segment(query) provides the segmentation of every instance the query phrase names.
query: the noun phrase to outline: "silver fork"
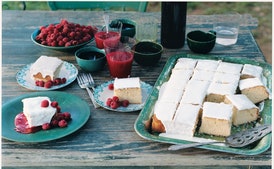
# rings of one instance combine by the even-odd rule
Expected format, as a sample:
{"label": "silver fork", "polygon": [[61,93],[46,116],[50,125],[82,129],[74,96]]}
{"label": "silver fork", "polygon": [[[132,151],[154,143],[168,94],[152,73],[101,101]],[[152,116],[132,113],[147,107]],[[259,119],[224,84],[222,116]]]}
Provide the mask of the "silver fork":
{"label": "silver fork", "polygon": [[90,73],[79,73],[77,76],[77,81],[79,85],[81,88],[85,88],[87,91],[90,97],[95,108],[99,108],[100,107],[96,102],[94,98],[93,92],[89,89],[90,87],[94,91],[95,84],[92,76]]}

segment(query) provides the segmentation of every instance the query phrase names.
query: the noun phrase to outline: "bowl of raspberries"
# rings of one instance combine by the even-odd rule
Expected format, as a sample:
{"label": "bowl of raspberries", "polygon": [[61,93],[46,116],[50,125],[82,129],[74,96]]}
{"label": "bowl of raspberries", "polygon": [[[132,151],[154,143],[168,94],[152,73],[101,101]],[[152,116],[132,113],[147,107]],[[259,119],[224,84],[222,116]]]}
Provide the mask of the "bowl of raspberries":
{"label": "bowl of raspberries", "polygon": [[94,39],[94,35],[97,31],[98,30],[95,26],[87,25],[81,25],[76,23],[70,22],[65,19],[61,19],[60,23],[56,23],[43,26],[42,26],[34,31],[31,36],[32,41],[36,44],[43,47],[50,49],[65,51],[72,51],[77,49],[93,41]]}

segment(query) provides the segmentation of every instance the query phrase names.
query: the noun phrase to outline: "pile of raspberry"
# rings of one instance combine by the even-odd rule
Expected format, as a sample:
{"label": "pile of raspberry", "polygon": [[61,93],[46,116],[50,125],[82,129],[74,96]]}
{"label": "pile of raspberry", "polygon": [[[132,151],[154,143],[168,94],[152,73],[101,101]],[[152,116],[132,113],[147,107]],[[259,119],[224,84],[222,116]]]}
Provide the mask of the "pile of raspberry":
{"label": "pile of raspberry", "polygon": [[68,112],[61,112],[61,107],[59,106],[57,101],[53,101],[49,106],[49,104],[48,100],[43,100],[41,103],[41,107],[47,108],[45,107],[51,106],[57,109],[57,112],[53,117],[50,123],[46,123],[42,125],[42,129],[45,130],[49,130],[49,129],[58,127],[62,128],[67,127],[68,123],[71,119],[71,114]]}
{"label": "pile of raspberry", "polygon": [[[121,106],[124,107],[128,107],[129,103],[129,101],[127,100],[120,101],[118,97],[116,96],[111,97],[113,98],[108,98],[106,102],[106,105],[111,108],[114,109],[116,109]],[[113,84],[112,83],[108,85],[108,89],[111,90],[115,89],[114,88]]]}
{"label": "pile of raspberry", "polygon": [[57,47],[66,47],[78,45],[91,40],[96,32],[97,32],[97,28],[95,27],[82,25],[70,22],[69,23],[66,19],[62,19],[59,24],[51,24],[47,26],[44,26],[40,27],[40,33],[36,36],[35,40],[39,43],[43,45]]}
{"label": "pile of raspberry", "polygon": [[35,85],[41,87],[47,88],[51,88],[53,86],[62,85],[60,84],[65,84],[67,80],[66,78],[57,78],[51,81],[43,82],[45,81],[39,80],[35,81]]}

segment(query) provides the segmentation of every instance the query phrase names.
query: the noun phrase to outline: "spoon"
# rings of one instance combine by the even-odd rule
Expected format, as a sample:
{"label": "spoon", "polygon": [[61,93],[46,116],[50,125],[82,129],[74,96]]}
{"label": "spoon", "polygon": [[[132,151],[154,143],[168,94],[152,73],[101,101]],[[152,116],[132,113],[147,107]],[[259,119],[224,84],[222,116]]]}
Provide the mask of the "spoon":
{"label": "spoon", "polygon": [[225,138],[225,142],[216,141],[206,142],[202,142],[186,144],[179,144],[173,145],[168,148],[168,150],[174,150],[172,151],[188,148],[195,147],[203,145],[214,144],[219,143],[223,143],[231,147],[243,147],[252,143],[260,139],[272,131],[272,126],[268,124],[269,125],[264,125],[250,129],[240,132],[236,133]]}
{"label": "spoon", "polygon": [[109,32],[108,28],[109,20],[109,15],[105,14],[104,13],[103,18],[105,23],[106,29],[107,34]]}

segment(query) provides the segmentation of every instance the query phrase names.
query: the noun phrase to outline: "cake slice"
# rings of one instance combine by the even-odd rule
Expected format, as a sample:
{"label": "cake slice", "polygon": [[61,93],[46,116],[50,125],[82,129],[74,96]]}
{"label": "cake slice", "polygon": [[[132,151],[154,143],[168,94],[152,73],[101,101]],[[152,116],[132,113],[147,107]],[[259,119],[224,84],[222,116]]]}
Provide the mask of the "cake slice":
{"label": "cake slice", "polygon": [[[29,127],[34,127],[41,126],[46,123],[50,123],[52,118],[55,114],[57,111],[58,110],[54,107],[50,106],[51,104],[51,102],[49,98],[47,97],[33,97],[31,98],[26,98],[22,100],[23,104],[23,112],[28,121]],[[45,100],[47,100],[49,104],[49,106],[45,107],[41,107],[41,102]]]}
{"label": "cake slice", "polygon": [[255,78],[256,77],[260,79],[261,79],[262,76],[263,68],[259,66],[248,64],[244,64],[243,69],[241,73],[241,79],[251,78]]}
{"label": "cake slice", "polygon": [[222,136],[226,137],[230,135],[231,134],[232,118],[233,113],[232,110],[233,106],[228,104],[220,103],[205,102],[203,105],[203,109],[202,116],[201,125],[199,131],[201,133],[210,134],[208,135]]}
{"label": "cake slice", "polygon": [[239,81],[240,77],[240,73],[236,74],[226,73],[221,72],[217,72],[214,74],[213,81],[213,82],[218,83],[234,83]]}
{"label": "cake slice", "polygon": [[141,87],[140,78],[138,77],[134,77],[136,78],[115,78],[114,83],[114,96],[116,96],[118,97],[120,101],[127,100],[130,102],[128,103],[137,104],[141,104],[142,102],[142,91]]}
{"label": "cake slice", "polygon": [[224,101],[225,97],[225,95],[228,95],[235,94],[238,86],[238,81],[235,81],[231,83],[221,83],[211,82],[207,91],[206,99],[204,99],[208,102],[213,102],[220,103]]}
{"label": "cake slice", "polygon": [[215,73],[215,71],[208,71],[195,69],[193,75],[191,79],[194,80],[208,81],[212,81]]}
{"label": "cake slice", "polygon": [[238,64],[225,62],[221,62],[218,66],[216,72],[226,73],[235,74],[240,74],[243,66],[242,64]]}
{"label": "cake slice", "polygon": [[202,109],[201,110],[201,105],[185,104],[180,104],[178,107],[178,108],[175,113],[174,120],[174,128],[171,128],[175,131],[169,131],[172,133],[177,133],[182,134],[188,136],[193,136],[196,130],[198,124]]}
{"label": "cake slice", "polygon": [[246,97],[246,96],[242,94],[239,94],[235,95],[227,95],[224,101],[224,103],[233,105],[233,116],[232,121],[234,125],[238,125],[246,123],[257,120],[259,117],[259,108]]}
{"label": "cake slice", "polygon": [[218,66],[221,61],[211,60],[198,60],[197,64],[195,68],[195,69],[200,70],[215,71],[216,71],[216,70]]}
{"label": "cake slice", "polygon": [[30,74],[31,78],[35,80],[35,81],[40,80],[45,82],[49,81],[53,81],[54,79],[58,77],[63,61],[60,59],[56,57],[50,57],[42,55],[31,65],[30,70]]}
{"label": "cake slice", "polygon": [[267,89],[263,84],[259,78],[247,78],[249,79],[244,79],[240,80],[239,84],[239,88],[242,94],[246,95],[252,102],[256,104],[268,98],[269,98],[269,93]]}
{"label": "cake slice", "polygon": [[173,69],[188,69],[193,70],[197,62],[197,60],[189,58],[179,58],[176,63]]}

